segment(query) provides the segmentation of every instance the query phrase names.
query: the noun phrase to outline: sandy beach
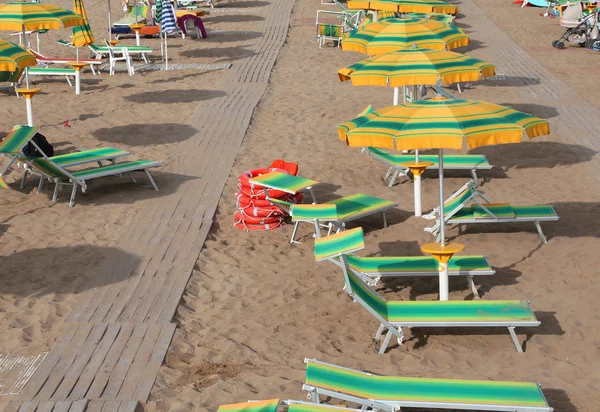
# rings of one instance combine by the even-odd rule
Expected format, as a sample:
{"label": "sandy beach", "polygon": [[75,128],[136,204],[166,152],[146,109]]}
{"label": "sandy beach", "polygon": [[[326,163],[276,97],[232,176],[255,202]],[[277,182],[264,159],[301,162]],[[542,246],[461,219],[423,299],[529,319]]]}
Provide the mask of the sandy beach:
{"label": "sandy beach", "polygon": [[[254,399],[303,399],[304,357],[310,357],[374,373],[407,376],[526,381],[540,382],[554,411],[594,412],[599,401],[598,326],[595,250],[600,246],[598,163],[595,150],[568,125],[556,102],[540,98],[542,87],[564,87],[575,93],[582,107],[599,107],[591,79],[600,61],[600,53],[575,48],[559,51],[550,46],[563,32],[556,19],[542,18],[539,8],[521,8],[509,1],[463,0],[457,22],[474,40],[469,48],[457,50],[493,62],[506,77],[470,85],[460,97],[487,100],[549,119],[552,134],[523,144],[484,147],[471,152],[485,154],[495,169],[480,174],[485,180],[482,189],[490,200],[515,204],[553,204],[561,221],[542,224],[550,242],[542,244],[533,224],[491,225],[449,230],[448,237],[466,245],[465,253],[486,255],[497,274],[476,281],[483,299],[528,299],[542,326],[517,331],[526,353],[516,353],[505,330],[412,330],[404,346],[392,345],[385,355],[378,355],[371,337],[378,327],[374,319],[342,291],[342,273],[330,263],[314,263],[311,227],[300,226],[300,245],[289,245],[292,224],[271,232],[242,232],[232,226],[239,173],[268,165],[277,157],[300,164],[300,175],[319,181],[314,191],[321,202],[360,192],[396,201],[400,206],[388,214],[389,226],[383,230],[379,216],[358,221],[366,233],[364,256],[421,255],[420,246],[434,239],[422,230],[432,222],[414,217],[412,183],[406,179],[390,189],[382,183],[386,166],[337,140],[336,125],[350,119],[371,103],[376,109],[392,104],[392,89],[340,84],[336,71],[365,57],[328,46],[320,50],[315,41],[314,17],[317,9],[329,8],[318,1],[297,0],[293,10],[287,40],[279,52],[266,92],[252,115],[252,119],[234,163],[221,196],[212,226],[177,311],[175,335],[145,409],[152,411],[216,410],[219,405]],[[67,189],[54,204],[49,187],[37,195],[33,178],[23,191],[18,188],[22,170],[16,169],[6,179],[12,190],[0,193],[0,323],[2,351],[29,355],[53,349],[65,329],[65,320],[82,296],[103,281],[93,276],[109,256],[120,253],[117,245],[140,216],[163,199],[185,191],[196,177],[186,172],[186,152],[196,138],[210,132],[200,127],[197,115],[202,107],[225,96],[229,70],[186,70],[111,76],[85,74],[80,97],[61,79],[39,81],[42,91],[33,100],[35,119],[59,155],[76,149],[110,146],[130,151],[133,159],[160,159],[166,165],[153,173],[161,191],[133,185],[126,178],[99,180],[69,209]],[[254,58],[271,0],[217,2],[217,7],[245,8],[247,12],[213,13],[203,18],[210,35],[207,39],[169,39],[169,55],[175,63],[240,64]],[[438,280],[433,278],[409,278],[383,282],[380,291],[387,299],[437,300]],[[496,33],[506,33],[532,60],[556,77],[527,82],[509,74],[512,67],[501,53],[506,44]],[[0,139],[16,124],[26,122],[24,101],[2,90],[0,102],[6,113],[0,120]],[[106,26],[104,0],[85,3],[97,40]],[[423,182],[423,209],[428,211],[438,203],[438,179],[428,173]],[[43,36],[42,52],[64,56],[73,52],[55,44],[56,39],[69,37],[66,29]],[[463,278],[451,279],[450,300],[473,299]],[[468,181],[468,173],[449,173],[445,182],[448,195]],[[159,49],[158,39],[143,39],[143,43]],[[71,8],[71,1],[57,0],[55,4]],[[113,15],[122,14],[113,3]],[[592,143],[598,134],[586,136]]]}

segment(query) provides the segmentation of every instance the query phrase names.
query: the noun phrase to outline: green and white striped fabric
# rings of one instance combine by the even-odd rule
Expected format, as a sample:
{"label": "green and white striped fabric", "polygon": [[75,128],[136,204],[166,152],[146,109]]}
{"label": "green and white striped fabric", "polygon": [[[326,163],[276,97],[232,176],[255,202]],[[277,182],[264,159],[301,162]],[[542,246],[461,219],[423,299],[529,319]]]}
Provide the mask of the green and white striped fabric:
{"label": "green and white striped fabric", "polygon": [[315,260],[320,261],[356,251],[365,248],[363,232],[362,228],[359,227],[315,240]]}
{"label": "green and white striped fabric", "polygon": [[0,153],[11,154],[19,154],[23,148],[33,137],[38,131],[40,127],[26,126],[20,126],[13,129],[0,143]]}
{"label": "green and white striped fabric", "polygon": [[[443,157],[444,169],[490,169],[492,166],[484,155],[455,155],[445,154]],[[400,167],[402,163],[409,162],[414,162],[417,157],[413,154],[403,154],[399,155],[390,153],[374,147],[367,147],[369,154],[381,160],[390,165]],[[439,168],[439,155],[419,154],[419,160],[424,161],[433,162],[432,168]]]}
{"label": "green and white striped fabric", "polygon": [[246,402],[234,404],[222,405],[219,407],[217,412],[276,412],[279,405],[280,401],[279,399],[273,399],[269,400],[260,401],[252,402]]}
{"label": "green and white striped fabric", "polygon": [[[429,256],[405,256],[399,257],[395,256],[361,257],[349,254],[346,257],[348,265],[352,270],[367,275],[375,275],[379,276],[394,275],[406,273],[417,275],[421,274],[426,275],[438,275],[439,273],[437,260],[433,257]],[[450,275],[468,274],[493,274],[494,270],[490,266],[485,256],[479,255],[471,256],[455,255],[450,260],[448,264],[448,270]]]}
{"label": "green and white striped fabric", "polygon": [[370,400],[398,407],[411,406],[425,408],[492,410],[501,411],[522,411],[549,412],[553,409],[548,404],[538,384],[526,382],[486,381],[430,378],[420,378],[373,375],[313,360],[306,360],[306,385],[319,391],[333,392],[333,396],[352,396],[359,403],[362,399],[366,404]]}

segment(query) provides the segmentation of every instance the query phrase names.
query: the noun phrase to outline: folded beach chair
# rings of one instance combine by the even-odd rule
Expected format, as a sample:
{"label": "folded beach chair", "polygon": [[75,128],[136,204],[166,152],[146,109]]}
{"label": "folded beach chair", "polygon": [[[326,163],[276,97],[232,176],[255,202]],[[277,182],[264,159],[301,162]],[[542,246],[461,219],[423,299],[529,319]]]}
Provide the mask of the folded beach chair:
{"label": "folded beach chair", "polygon": [[[332,257],[326,259],[339,266],[345,274],[349,269],[370,285],[376,285],[381,277],[439,276],[438,263],[434,257],[428,256],[395,256],[373,257],[360,257],[344,251],[348,241],[358,241],[364,250],[364,238],[362,232],[358,235],[353,231],[346,231],[331,239],[328,245],[329,249],[338,251],[342,256],[340,260]],[[473,276],[492,275],[496,272],[491,268],[485,256],[472,256],[454,255],[448,263],[448,271],[450,276],[466,276],[469,285],[475,297],[480,298],[473,280]]]}
{"label": "folded beach chair", "polygon": [[315,235],[320,238],[320,229],[323,224],[328,228],[328,234],[335,226],[338,231],[344,230],[346,223],[368,216],[382,213],[384,227],[387,227],[386,213],[388,209],[397,207],[398,203],[375,197],[362,194],[357,194],[319,204],[305,204],[299,205],[268,197],[268,190],[279,190],[291,194],[295,194],[303,190],[309,190],[315,203],[317,203],[311,187],[319,182],[279,172],[271,172],[251,179],[250,183],[265,187],[267,199],[275,205],[283,209],[291,215],[294,226],[290,243],[297,243],[295,238],[299,222],[307,222],[315,225]]}
{"label": "folded beach chair", "polygon": [[[517,352],[523,351],[513,328],[518,326],[522,327],[539,326],[540,322],[536,318],[527,301],[506,300],[492,301],[477,300],[471,301],[386,301],[359,276],[352,271],[344,271],[345,282],[344,291],[377,319],[380,326],[374,338],[379,341],[384,331],[388,331],[378,353],[384,353],[392,337],[396,336],[399,345],[402,345],[403,337],[402,327],[440,327],[444,328],[455,327],[507,327]],[[346,254],[364,248],[362,228],[355,229],[315,240],[315,253],[316,261],[326,260],[334,257],[344,261]],[[339,237],[344,237],[344,246],[340,247]]]}
{"label": "folded beach chair", "polygon": [[[47,67],[52,64],[62,64],[66,65],[72,62],[76,62],[78,60],[75,58],[53,58],[47,57],[29,48],[29,52],[35,56],[37,61],[39,65],[43,67]],[[88,64],[94,76],[96,73],[95,67],[103,63],[96,59],[81,59],[80,57],[79,62]]]}
{"label": "folded beach chair", "polygon": [[[548,243],[540,225],[541,221],[558,221],[558,217],[552,206],[547,205],[513,206],[508,203],[490,203],[476,187],[473,182],[469,181],[444,202],[444,219],[447,224],[499,223],[528,222],[533,222],[543,242]],[[440,224],[439,213],[439,208],[435,208],[429,215],[423,217],[432,219],[438,216],[436,223],[433,227],[424,229],[438,236],[439,242],[439,228]],[[471,201],[474,204],[468,205]]]}
{"label": "folded beach chair", "polygon": [[[388,184],[388,187],[392,187],[398,177],[407,175],[409,171],[408,167],[402,166],[402,163],[415,161],[415,154],[409,154],[395,155],[381,149],[366,146],[363,150],[372,157],[381,161],[386,164],[389,168],[383,180]],[[461,170],[470,171],[474,181],[477,185],[479,181],[477,174],[477,170],[489,170],[493,167],[489,163],[484,155],[443,155],[444,166],[444,170]],[[428,169],[439,170],[439,155],[419,154],[419,161],[426,161],[434,163]]]}
{"label": "folded beach chair", "polygon": [[370,409],[391,412],[399,411],[402,407],[413,408],[467,410],[520,412],[549,412],[553,410],[549,405],[538,383],[478,380],[468,380],[387,376],[376,375],[306,358],[305,362],[306,366],[306,380],[302,390],[308,391],[312,402],[319,403],[322,396],[362,405],[362,410]]}
{"label": "folded beach chair", "polygon": [[[116,159],[122,157],[127,156],[131,153],[123,150],[109,147],[80,151],[51,157],[47,158],[57,165],[62,167],[77,166],[92,163],[97,163],[99,167],[103,167],[102,161],[108,161],[114,164]],[[12,130],[0,143],[0,154],[7,156],[10,160],[0,173],[2,177],[9,169],[15,160],[16,162],[19,157],[25,157],[23,150],[26,145],[30,142],[41,127],[21,126]],[[26,168],[21,184],[21,188],[23,188],[29,172]],[[41,175],[39,191],[43,182],[43,177]],[[36,144],[36,148],[43,153],[43,152]]]}
{"label": "folded beach chair", "polygon": [[139,5],[135,6],[128,6],[126,14],[122,18],[117,21],[113,23],[113,26],[126,26],[128,27],[133,24],[140,23],[146,23],[147,15],[149,10],[149,6],[145,5]]}
{"label": "folded beach chair", "polygon": [[[341,42],[344,31],[344,20],[348,17],[346,13],[342,12],[322,10],[318,10],[316,19],[317,37],[317,41],[321,49],[326,41],[331,41],[335,42],[338,48],[341,46]],[[334,24],[332,17],[339,19]]]}

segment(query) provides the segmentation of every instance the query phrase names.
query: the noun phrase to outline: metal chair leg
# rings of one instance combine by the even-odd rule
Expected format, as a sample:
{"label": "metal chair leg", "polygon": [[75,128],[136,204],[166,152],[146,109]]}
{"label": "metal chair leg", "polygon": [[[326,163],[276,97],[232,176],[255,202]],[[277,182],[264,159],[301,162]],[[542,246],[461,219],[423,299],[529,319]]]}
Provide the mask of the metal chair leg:
{"label": "metal chair leg", "polygon": [[543,243],[545,244],[547,243],[547,239],[543,232],[539,221],[536,221],[534,222],[538,232],[541,238]]}
{"label": "metal chair leg", "polygon": [[25,185],[26,180],[28,176],[28,170],[24,170],[26,171],[24,172],[20,186],[21,189],[23,189]]}
{"label": "metal chair leg", "polygon": [[514,330],[514,327],[510,326],[508,328],[511,338],[516,349],[518,353],[523,353],[523,350],[521,345],[518,339]]}
{"label": "metal chair leg", "polygon": [[473,277],[471,275],[467,275],[467,280],[470,287],[474,296],[476,299],[480,299],[480,296],[476,287],[474,283]]}
{"label": "metal chair leg", "polygon": [[73,207],[74,206],[77,189],[77,184],[75,183],[73,183],[73,186],[70,200],[69,205],[69,207]]}
{"label": "metal chair leg", "polygon": [[40,176],[40,180],[38,184],[37,192],[38,194],[42,191],[44,183],[44,177],[42,176]]}
{"label": "metal chair leg", "polygon": [[159,191],[159,189],[151,175],[149,171],[146,168],[145,172],[150,182],[155,190],[155,191]]}

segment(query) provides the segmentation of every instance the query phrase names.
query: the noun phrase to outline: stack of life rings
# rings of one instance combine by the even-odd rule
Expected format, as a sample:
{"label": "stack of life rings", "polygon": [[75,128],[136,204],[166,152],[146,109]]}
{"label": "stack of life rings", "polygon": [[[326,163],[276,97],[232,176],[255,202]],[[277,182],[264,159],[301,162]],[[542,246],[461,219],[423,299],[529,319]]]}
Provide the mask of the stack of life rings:
{"label": "stack of life rings", "polygon": [[[236,194],[236,204],[237,210],[234,215],[234,221],[233,226],[245,231],[268,231],[282,226],[285,222],[285,217],[288,215],[286,211],[272,204],[267,198],[267,193],[263,186],[255,185],[249,182],[250,179],[274,171],[293,175],[297,174],[298,168],[297,164],[291,163],[278,159],[273,162],[269,168],[254,169],[244,172],[239,176],[238,191]],[[269,198],[276,199],[291,203],[299,203],[302,199],[302,193],[290,194],[282,191],[274,190],[268,190],[268,194]]]}

